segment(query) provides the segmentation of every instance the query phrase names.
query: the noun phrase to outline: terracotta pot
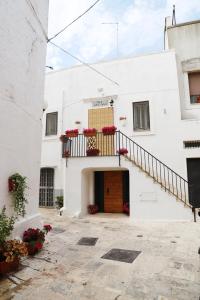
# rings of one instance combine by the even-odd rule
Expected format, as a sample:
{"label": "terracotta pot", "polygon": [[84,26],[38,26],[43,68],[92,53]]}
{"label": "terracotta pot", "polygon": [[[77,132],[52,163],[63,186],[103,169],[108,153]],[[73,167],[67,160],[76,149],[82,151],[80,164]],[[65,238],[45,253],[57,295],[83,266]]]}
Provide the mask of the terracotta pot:
{"label": "terracotta pot", "polygon": [[19,257],[17,257],[11,262],[5,262],[7,261],[0,262],[0,274],[3,275],[10,272],[15,271],[18,269],[19,265],[19,261],[20,261]]}
{"label": "terracotta pot", "polygon": [[78,133],[67,133],[66,135],[68,138],[73,137],[77,137],[78,135]]}
{"label": "terracotta pot", "polygon": [[99,154],[99,150],[97,149],[91,149],[91,150],[87,152],[87,156],[98,156]]}
{"label": "terracotta pot", "polygon": [[103,132],[103,135],[115,135],[115,131],[110,131],[112,132]]}
{"label": "terracotta pot", "polygon": [[96,132],[93,132],[89,133],[84,133],[84,136],[87,137],[92,137],[97,135],[97,133]]}

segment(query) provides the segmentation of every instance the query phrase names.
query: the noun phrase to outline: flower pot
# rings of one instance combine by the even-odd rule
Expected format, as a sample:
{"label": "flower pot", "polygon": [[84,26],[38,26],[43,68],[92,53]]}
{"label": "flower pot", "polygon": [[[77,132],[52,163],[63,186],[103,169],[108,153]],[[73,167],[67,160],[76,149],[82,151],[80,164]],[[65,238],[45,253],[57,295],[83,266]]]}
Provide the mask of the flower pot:
{"label": "flower pot", "polygon": [[[26,244],[28,252],[28,255],[32,256],[39,252],[43,247],[43,243],[42,243],[39,241],[35,241],[35,243],[33,245],[29,243]],[[38,248],[37,245],[40,245]]]}
{"label": "flower pot", "polygon": [[99,149],[91,149],[87,150],[87,156],[98,156],[99,154]]}
{"label": "flower pot", "polygon": [[106,135],[115,135],[115,131],[110,131],[112,132],[103,132],[104,137]]}
{"label": "flower pot", "polygon": [[0,262],[0,274],[3,275],[13,271],[16,271],[18,269],[19,265],[19,261],[20,261],[18,257],[16,257],[12,262],[8,262],[4,261]]}
{"label": "flower pot", "polygon": [[66,135],[68,138],[77,137],[78,135],[78,133],[66,133]]}
{"label": "flower pot", "polygon": [[95,137],[97,133],[95,132],[91,132],[89,133],[84,133],[84,136],[87,137]]}
{"label": "flower pot", "polygon": [[88,213],[91,214],[96,214],[98,211],[98,206],[96,205],[89,205],[88,208]]}

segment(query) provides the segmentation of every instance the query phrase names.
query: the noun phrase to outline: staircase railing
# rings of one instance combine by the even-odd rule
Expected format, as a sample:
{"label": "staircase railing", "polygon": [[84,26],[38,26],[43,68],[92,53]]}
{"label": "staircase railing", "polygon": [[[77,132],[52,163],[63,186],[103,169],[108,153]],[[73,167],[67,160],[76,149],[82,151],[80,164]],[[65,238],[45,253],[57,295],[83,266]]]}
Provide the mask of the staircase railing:
{"label": "staircase railing", "polygon": [[110,135],[104,136],[102,132],[98,132],[96,137],[86,137],[82,134],[80,134],[76,137],[74,137],[63,143],[63,157],[69,156],[73,158],[78,157],[84,157],[91,156],[92,151],[88,151],[88,149],[97,149],[100,151],[98,156],[117,156],[119,159],[119,166],[121,161],[121,155],[117,152],[121,149],[127,149],[128,153],[124,155],[125,159],[126,159],[133,163],[144,172],[149,176],[156,182],[166,191],[172,194],[178,199],[183,202],[186,206],[191,207],[189,203],[188,190],[188,183],[183,177],[178,174],[165,164],[130,138],[120,131],[116,131],[114,135]]}

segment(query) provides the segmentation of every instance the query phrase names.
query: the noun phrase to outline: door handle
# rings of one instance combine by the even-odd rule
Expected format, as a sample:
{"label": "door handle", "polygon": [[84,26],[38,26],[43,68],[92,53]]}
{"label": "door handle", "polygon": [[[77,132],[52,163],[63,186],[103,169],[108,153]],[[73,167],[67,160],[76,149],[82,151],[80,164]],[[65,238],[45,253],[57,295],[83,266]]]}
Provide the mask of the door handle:
{"label": "door handle", "polygon": [[109,194],[109,188],[107,188],[107,194]]}

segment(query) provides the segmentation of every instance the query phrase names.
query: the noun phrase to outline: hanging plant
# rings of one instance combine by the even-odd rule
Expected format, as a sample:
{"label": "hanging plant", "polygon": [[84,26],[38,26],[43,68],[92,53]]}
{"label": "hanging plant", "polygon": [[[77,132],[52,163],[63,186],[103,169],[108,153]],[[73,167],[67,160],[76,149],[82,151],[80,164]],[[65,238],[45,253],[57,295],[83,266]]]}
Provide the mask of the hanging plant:
{"label": "hanging plant", "polygon": [[16,173],[9,177],[8,182],[9,187],[9,191],[11,194],[13,199],[14,211],[18,214],[16,215],[20,215],[24,217],[26,213],[25,208],[26,203],[28,203],[27,199],[25,197],[25,191],[27,187],[26,181],[26,177],[24,177],[17,173]]}

